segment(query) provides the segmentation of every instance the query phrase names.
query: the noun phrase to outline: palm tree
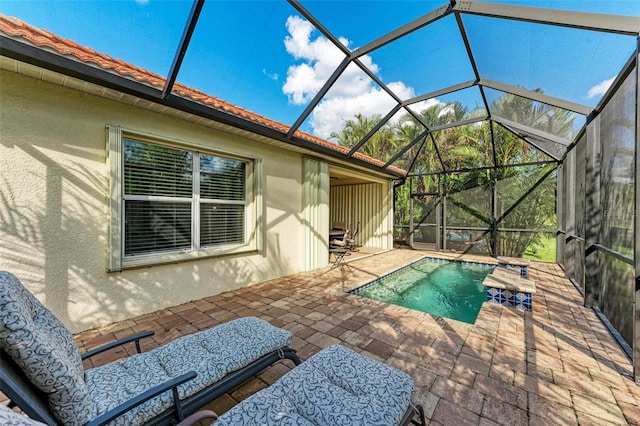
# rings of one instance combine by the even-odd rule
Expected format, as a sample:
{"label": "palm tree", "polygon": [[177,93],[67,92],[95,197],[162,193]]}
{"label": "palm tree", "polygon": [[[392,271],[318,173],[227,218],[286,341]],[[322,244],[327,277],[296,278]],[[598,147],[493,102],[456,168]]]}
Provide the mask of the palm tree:
{"label": "palm tree", "polygon": [[[440,139],[443,155],[443,162],[451,169],[471,169],[467,172],[447,176],[447,186],[448,200],[458,208],[448,210],[448,222],[470,222],[476,225],[486,224],[492,226],[499,219],[498,227],[522,229],[541,229],[549,226],[549,222],[555,219],[555,183],[552,175],[542,182],[523,199],[522,198],[540,178],[548,175],[555,165],[520,167],[498,167],[504,165],[510,165],[549,160],[548,156],[500,126],[493,126],[488,121],[479,125],[472,125],[450,129]],[[494,102],[491,108],[492,114],[516,121],[559,136],[568,137],[573,126],[575,114],[513,95],[505,95]],[[495,254],[521,257],[529,245],[541,237],[536,233],[501,232]],[[497,201],[498,217],[492,217],[488,200],[492,198],[493,184],[497,186],[498,197]],[[481,170],[476,168],[495,164],[497,168]],[[495,144],[495,155],[491,140],[491,130]],[[507,211],[507,215],[500,218]]]}
{"label": "palm tree", "polygon": [[378,124],[381,118],[380,114],[374,115],[370,119],[360,114],[355,115],[355,120],[347,120],[340,132],[332,132],[329,139],[333,139],[337,141],[339,145],[351,148],[353,146],[360,142],[369,131]]}
{"label": "palm tree", "polygon": [[[447,222],[489,228],[495,225],[506,228],[539,229],[549,226],[555,218],[555,183],[552,175],[539,185],[523,200],[521,198],[541,176],[548,174],[555,165],[522,167],[501,167],[504,166],[548,160],[548,156],[501,126],[485,122],[450,128],[434,132],[415,145],[392,164],[413,174],[411,188],[413,194],[438,193],[445,195],[451,207],[447,212]],[[470,111],[459,102],[433,105],[415,114],[406,114],[393,124],[386,123],[358,151],[386,162],[428,128],[459,122],[463,119],[486,113],[480,108]],[[576,115],[571,112],[510,94],[506,94],[491,104],[492,114],[562,137],[571,138]],[[332,133],[331,137],[344,146],[353,147],[381,121],[379,114],[368,118],[358,114],[354,120],[348,120],[341,132]],[[503,232],[496,250],[499,255],[521,256],[528,245],[540,237],[533,233],[522,234]],[[408,184],[396,189],[396,224],[408,224],[410,196]],[[499,212],[510,212],[497,223],[491,209],[494,185],[499,194],[497,207]],[[426,212],[419,208],[413,213],[417,223]],[[444,179],[440,179],[436,173],[443,173]],[[518,201],[518,206],[510,209]]]}

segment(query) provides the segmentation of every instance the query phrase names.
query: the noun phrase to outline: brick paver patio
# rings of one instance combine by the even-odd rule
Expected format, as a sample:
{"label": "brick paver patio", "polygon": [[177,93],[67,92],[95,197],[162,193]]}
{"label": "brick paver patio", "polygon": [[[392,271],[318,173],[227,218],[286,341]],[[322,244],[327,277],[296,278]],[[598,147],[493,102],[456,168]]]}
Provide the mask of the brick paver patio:
{"label": "brick paver patio", "polygon": [[[116,338],[150,328],[157,334],[142,345],[146,350],[176,338],[241,316],[256,316],[291,331],[294,336],[292,344],[303,360],[327,346],[339,343],[394,366],[412,375],[416,385],[415,401],[423,405],[430,425],[595,425],[640,424],[640,388],[633,383],[631,362],[592,310],[582,307],[580,295],[556,264],[532,263],[529,272],[537,286],[532,313],[485,303],[474,325],[344,294],[344,290],[354,288],[429,254],[408,250],[395,250],[353,261],[345,266],[292,275],[78,334],[76,338],[83,351]],[[291,368],[287,360],[277,364],[230,394],[218,399],[209,408],[223,412],[252,393],[267,386]],[[131,347],[108,353],[94,361],[101,364],[135,350]]]}

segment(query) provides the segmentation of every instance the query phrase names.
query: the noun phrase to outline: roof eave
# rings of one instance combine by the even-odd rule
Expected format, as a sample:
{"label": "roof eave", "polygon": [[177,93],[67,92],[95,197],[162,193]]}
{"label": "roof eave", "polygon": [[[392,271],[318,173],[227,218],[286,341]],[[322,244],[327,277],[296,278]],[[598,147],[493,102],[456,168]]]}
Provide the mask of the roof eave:
{"label": "roof eave", "polygon": [[392,170],[381,167],[356,157],[350,157],[326,146],[311,142],[297,136],[287,137],[286,132],[282,132],[275,129],[181,96],[173,94],[168,95],[164,100],[162,96],[162,89],[126,77],[120,74],[80,61],[73,57],[66,56],[30,44],[0,33],[0,55],[107,88],[169,107],[209,119],[317,153],[325,155],[396,178],[405,176],[400,170]]}

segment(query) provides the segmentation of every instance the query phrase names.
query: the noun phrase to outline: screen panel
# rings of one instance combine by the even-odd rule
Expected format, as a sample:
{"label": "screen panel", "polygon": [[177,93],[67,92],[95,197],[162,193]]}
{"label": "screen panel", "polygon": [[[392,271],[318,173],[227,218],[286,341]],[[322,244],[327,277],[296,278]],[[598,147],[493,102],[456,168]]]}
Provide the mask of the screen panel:
{"label": "screen panel", "polygon": [[[600,131],[601,155],[601,201],[603,216],[600,239],[602,245],[633,259],[635,242],[635,169],[634,165],[635,149],[636,97],[636,73],[631,73],[618,89],[601,113]],[[634,279],[634,267],[607,255],[601,256],[600,306],[602,311],[621,334],[628,343],[632,343],[632,314]]]}
{"label": "screen panel", "polygon": [[488,170],[483,171],[446,174],[446,196],[447,200],[446,209],[446,223],[447,227],[480,227],[484,229],[489,227],[492,222],[491,206],[492,192],[490,174]]}

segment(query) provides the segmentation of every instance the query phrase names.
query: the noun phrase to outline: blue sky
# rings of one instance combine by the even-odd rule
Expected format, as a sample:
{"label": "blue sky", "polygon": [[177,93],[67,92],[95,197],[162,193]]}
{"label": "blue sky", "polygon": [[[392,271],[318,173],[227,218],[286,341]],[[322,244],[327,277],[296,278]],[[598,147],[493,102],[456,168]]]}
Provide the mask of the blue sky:
{"label": "blue sky", "polygon": [[[287,124],[292,124],[342,59],[341,53],[284,1],[207,0],[177,81]],[[593,106],[632,53],[636,42],[634,38],[511,21],[465,16],[463,20],[482,77],[532,89],[541,88],[549,95]],[[0,13],[19,18],[30,24],[162,75],[167,74],[192,4],[190,0],[1,0]],[[451,15],[409,36],[373,52],[362,59],[385,83],[405,99],[472,79],[473,75],[455,20]],[[352,50],[442,5],[445,1],[362,0],[356,1],[317,1],[301,0],[302,4],[330,31]],[[354,67],[349,68],[303,126],[304,130],[326,138],[356,113],[385,115],[394,101]],[[521,5],[634,16],[640,16],[640,0],[500,1]],[[479,98],[476,90],[459,93],[460,100],[472,107]]]}

